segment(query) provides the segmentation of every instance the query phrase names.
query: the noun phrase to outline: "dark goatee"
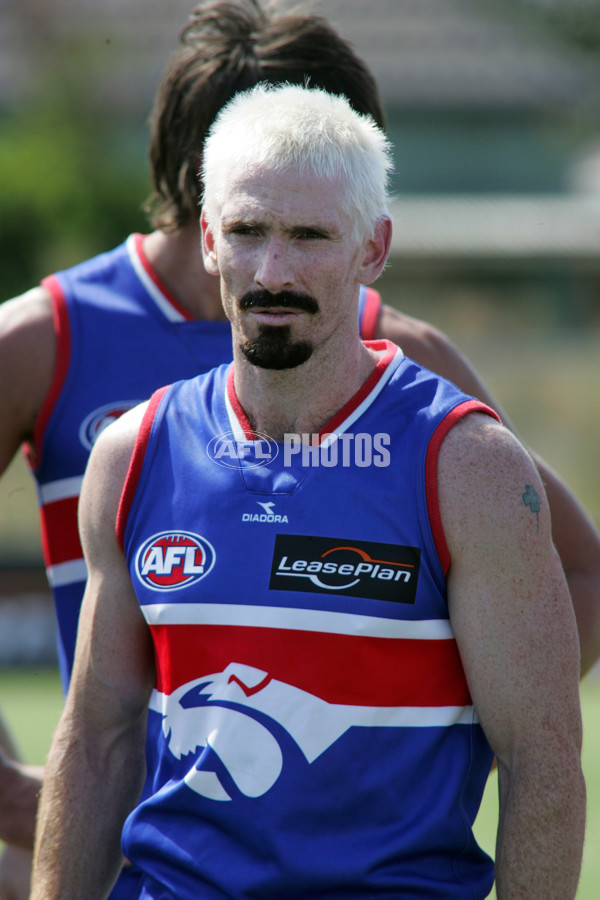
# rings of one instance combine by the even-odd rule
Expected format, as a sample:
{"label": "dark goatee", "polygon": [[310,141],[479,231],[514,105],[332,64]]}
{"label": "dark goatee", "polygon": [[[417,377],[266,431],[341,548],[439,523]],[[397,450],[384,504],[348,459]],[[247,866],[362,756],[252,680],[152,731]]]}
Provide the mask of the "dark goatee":
{"label": "dark goatee", "polygon": [[[273,370],[282,370],[295,368],[309,359],[313,351],[312,345],[306,341],[292,341],[290,336],[291,330],[289,325],[262,325],[257,338],[244,340],[239,347],[246,358],[253,366]],[[289,308],[315,315],[319,309],[317,301],[310,295],[288,291],[279,292],[275,294],[262,290],[245,293],[240,302],[240,310],[282,308]]]}
{"label": "dark goatee", "polygon": [[253,339],[247,339],[240,344],[240,348],[245,357],[253,366],[273,370],[282,370],[295,368],[308,360],[312,354],[313,348],[311,344],[305,341],[291,341],[290,336],[290,329],[289,325],[279,326],[273,326],[263,325],[260,330],[259,335]]}

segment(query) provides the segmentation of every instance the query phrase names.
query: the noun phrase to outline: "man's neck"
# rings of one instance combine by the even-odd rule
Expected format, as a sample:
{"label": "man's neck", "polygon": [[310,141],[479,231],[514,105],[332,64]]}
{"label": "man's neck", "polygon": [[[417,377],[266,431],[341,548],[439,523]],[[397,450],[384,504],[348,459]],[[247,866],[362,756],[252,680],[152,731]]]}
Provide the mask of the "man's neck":
{"label": "man's neck", "polygon": [[179,304],[195,319],[212,321],[225,319],[220,297],[219,279],[207,273],[203,265],[199,225],[193,223],[173,232],[155,231],[144,238],[144,254],[160,279]]}
{"label": "man's neck", "polygon": [[272,440],[283,441],[288,434],[315,435],[324,428],[327,424],[357,392],[372,372],[378,360],[378,354],[364,346],[357,337],[339,356],[321,353],[317,349],[308,361],[297,368],[281,371],[268,370],[253,366],[238,352],[234,350],[236,395],[255,433],[267,434]]}

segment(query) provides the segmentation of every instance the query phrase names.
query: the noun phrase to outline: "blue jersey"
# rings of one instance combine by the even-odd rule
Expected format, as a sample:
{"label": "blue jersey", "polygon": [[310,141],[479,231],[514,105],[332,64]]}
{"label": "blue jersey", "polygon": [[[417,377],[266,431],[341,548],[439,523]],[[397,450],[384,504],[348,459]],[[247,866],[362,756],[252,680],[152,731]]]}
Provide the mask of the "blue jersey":
{"label": "blue jersey", "polygon": [[[43,281],[52,296],[57,340],[57,361],[52,385],[38,419],[29,460],[37,485],[40,508],[42,544],[57,617],[59,665],[64,686],[68,686],[73,660],[78,617],[87,574],[77,530],[77,505],[82,478],[91,448],[101,430],[126,410],[146,399],[160,386],[194,376],[231,359],[231,331],[228,321],[195,321],[176,302],[144,256],[142,235],[132,235],[123,245]],[[360,320],[363,337],[373,336],[381,300],[376,291],[360,289]]]}
{"label": "blue jersey", "polygon": [[437,452],[447,430],[466,413],[488,408],[406,358],[391,344],[379,341],[380,361],[360,392],[326,425],[313,448],[292,440],[281,445],[253,432],[235,396],[231,365],[163,390],[152,398],[138,440],[119,513],[118,530],[137,595],[154,640],[157,678],[150,704],[149,733],[155,739],[152,790],[127,819],[123,834],[123,851],[144,873],[141,897],[168,900],[350,898],[484,898],[492,888],[493,864],[473,840],[472,828],[493,757],[474,710],[448,615],[445,577],[449,563],[437,502]]}

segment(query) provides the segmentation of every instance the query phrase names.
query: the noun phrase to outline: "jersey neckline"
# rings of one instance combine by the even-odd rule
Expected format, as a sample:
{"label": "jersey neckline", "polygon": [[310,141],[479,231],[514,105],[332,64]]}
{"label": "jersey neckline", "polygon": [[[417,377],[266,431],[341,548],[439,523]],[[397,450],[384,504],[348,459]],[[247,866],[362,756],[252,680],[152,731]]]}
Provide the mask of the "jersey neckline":
{"label": "jersey neckline", "polygon": [[144,235],[140,233],[135,233],[130,235],[126,242],[126,246],[130,261],[138,277],[149,295],[162,315],[171,322],[194,322],[193,318],[177,301],[173,295],[161,280],[148,259],[143,248]]}
{"label": "jersey neckline", "polygon": [[[318,433],[318,444],[325,446],[339,435],[347,431],[352,424],[369,408],[388,382],[404,357],[403,351],[387,339],[363,341],[365,346],[381,354],[373,370],[359,389],[323,427]],[[254,431],[236,394],[234,382],[234,364],[232,363],[227,374],[225,397],[228,417],[232,431],[238,441],[256,440],[258,436]]]}

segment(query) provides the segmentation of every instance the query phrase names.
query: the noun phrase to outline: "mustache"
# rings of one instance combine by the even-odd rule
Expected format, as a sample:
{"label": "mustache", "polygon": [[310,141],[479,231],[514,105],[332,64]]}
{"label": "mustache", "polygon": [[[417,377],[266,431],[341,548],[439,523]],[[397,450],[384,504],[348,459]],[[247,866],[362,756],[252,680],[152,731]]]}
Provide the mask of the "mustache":
{"label": "mustache", "polygon": [[240,299],[240,310],[246,310],[257,308],[267,309],[277,307],[292,308],[304,311],[310,314],[316,314],[319,309],[318,303],[311,295],[299,293],[291,291],[282,291],[274,294],[265,290],[249,291]]}

